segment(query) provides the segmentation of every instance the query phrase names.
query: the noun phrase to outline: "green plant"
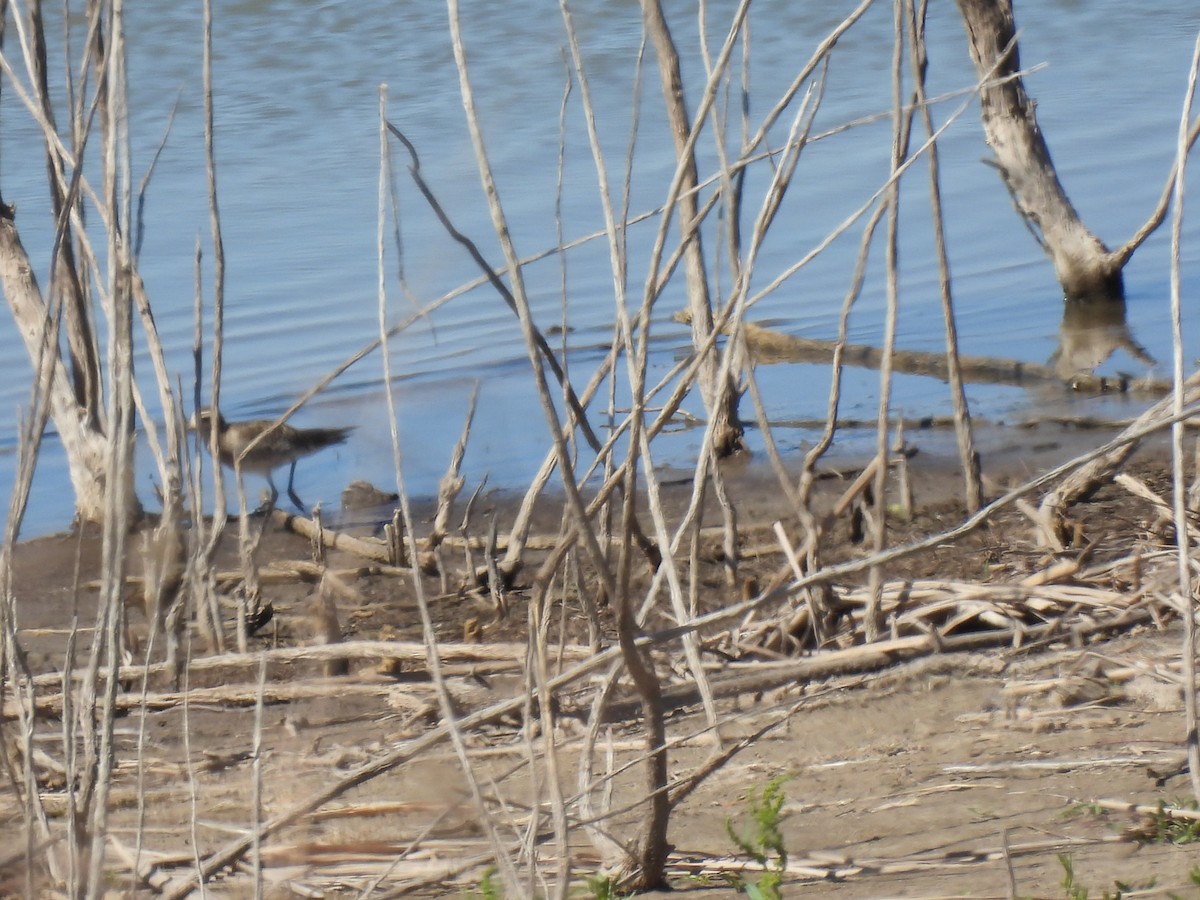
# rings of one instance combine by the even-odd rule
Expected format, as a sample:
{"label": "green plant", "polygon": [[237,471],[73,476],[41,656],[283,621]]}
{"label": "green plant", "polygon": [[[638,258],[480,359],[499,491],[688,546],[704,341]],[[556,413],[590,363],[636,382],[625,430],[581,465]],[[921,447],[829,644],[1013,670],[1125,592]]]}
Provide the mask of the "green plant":
{"label": "green plant", "polygon": [[1198,808],[1195,799],[1184,802],[1177,802],[1168,805],[1165,801],[1159,801],[1157,811],[1151,815],[1146,832],[1150,843],[1168,843],[1178,845],[1192,843],[1200,840],[1200,821],[1190,818],[1180,818],[1169,815],[1169,810],[1187,810],[1194,811]]}
{"label": "green plant", "polygon": [[[1200,886],[1200,866],[1195,866],[1189,870],[1189,879],[1193,885]],[[1171,900],[1184,900],[1183,896],[1172,892],[1168,892],[1167,897]]]}
{"label": "green plant", "polygon": [[482,900],[503,900],[503,894],[502,887],[495,878],[497,870],[494,866],[486,869],[482,876],[478,890],[472,892],[472,896],[476,896],[482,898]]}
{"label": "green plant", "polygon": [[617,880],[609,875],[589,875],[584,878],[588,894],[596,900],[617,900],[624,895],[619,890]]}
{"label": "green plant", "polygon": [[1064,871],[1063,886],[1068,900],[1087,900],[1088,892],[1086,888],[1076,883],[1073,865],[1073,861],[1069,855],[1060,852],[1057,857]]}
{"label": "green plant", "polygon": [[1089,814],[1095,817],[1102,817],[1107,815],[1107,811],[1098,803],[1094,801],[1087,801],[1078,803],[1068,808],[1061,813],[1061,817],[1065,819],[1070,819],[1082,815]]}
{"label": "green plant", "polygon": [[731,819],[726,820],[726,831],[730,838],[741,851],[752,858],[765,871],[757,880],[752,881],[740,875],[730,880],[737,888],[755,900],[781,900],[781,887],[787,861],[787,854],[780,828],[782,808],[786,798],[782,787],[788,776],[781,776],[770,780],[758,794],[752,790],[747,798],[747,810],[749,821],[743,829],[735,829]]}
{"label": "green plant", "polygon": [[[1089,893],[1088,889],[1076,881],[1071,857],[1066,854],[1058,854],[1058,859],[1064,871],[1063,886],[1068,900],[1087,900]],[[1120,900],[1129,893],[1149,890],[1155,887],[1156,879],[1150,878],[1144,883],[1129,883],[1118,880],[1114,881],[1115,894],[1105,890],[1101,896],[1102,900]],[[1200,874],[1200,866],[1192,872]]]}

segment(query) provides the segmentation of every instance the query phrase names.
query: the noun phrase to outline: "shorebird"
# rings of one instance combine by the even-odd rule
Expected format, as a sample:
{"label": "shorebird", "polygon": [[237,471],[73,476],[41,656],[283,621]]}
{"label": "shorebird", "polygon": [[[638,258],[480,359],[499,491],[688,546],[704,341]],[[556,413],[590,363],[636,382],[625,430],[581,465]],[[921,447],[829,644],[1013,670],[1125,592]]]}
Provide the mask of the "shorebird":
{"label": "shorebird", "polygon": [[269,506],[273,506],[279,494],[272,477],[272,471],[290,462],[287,490],[289,497],[299,510],[307,509],[294,490],[293,482],[297,459],[344,442],[352,429],[348,428],[296,428],[285,423],[274,427],[276,420],[268,419],[229,423],[220,414],[206,408],[198,412],[191,423],[208,449],[211,445],[211,434],[215,422],[217,433],[217,449],[220,462],[231,468],[242,453],[261,435],[266,435],[241,458],[240,470],[265,476],[271,491]]}

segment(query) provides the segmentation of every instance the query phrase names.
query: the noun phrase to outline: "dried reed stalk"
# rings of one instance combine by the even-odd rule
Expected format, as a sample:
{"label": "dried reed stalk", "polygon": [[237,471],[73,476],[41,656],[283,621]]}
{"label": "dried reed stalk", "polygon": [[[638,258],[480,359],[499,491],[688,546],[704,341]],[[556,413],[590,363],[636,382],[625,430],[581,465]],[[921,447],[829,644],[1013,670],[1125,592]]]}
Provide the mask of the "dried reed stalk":
{"label": "dried reed stalk", "polygon": [[[438,642],[419,573],[414,573],[413,583],[424,636],[429,648],[428,667],[437,691],[440,708],[463,775],[480,816],[504,884],[509,891],[519,890],[516,867],[500,837],[497,825],[485,800],[474,772],[457,719],[455,707],[440,668],[440,661],[433,649]],[[489,191],[490,175],[474,110],[472,93],[461,36],[456,0],[447,0],[451,37],[464,105],[491,211],[511,266],[513,257],[493,184]],[[406,529],[410,559],[418,559],[413,519],[402,473],[400,443],[393,396],[388,346],[385,339],[381,347],[384,381],[387,398],[397,490]],[[384,186],[390,179],[390,165],[387,151],[389,125],[386,112],[386,91],[380,90],[380,149],[381,155],[379,215],[379,316],[381,339],[386,331],[386,293],[383,272],[383,254]],[[519,272],[509,269],[527,340],[532,332],[528,324],[528,311]],[[529,340],[530,353],[534,353],[533,341]],[[538,386],[544,390],[544,381]]]}
{"label": "dried reed stalk", "polygon": [[[974,513],[983,503],[979,456],[974,446],[971,418],[963,386],[963,378],[959,355],[941,199],[938,149],[935,143],[928,151],[930,187],[929,192],[939,276],[939,287],[945,332],[949,387],[954,414],[955,429],[964,481],[964,500],[968,513]],[[926,133],[932,136],[934,129],[926,92],[925,77],[928,61],[925,37],[925,21],[928,0],[920,0],[919,11],[913,0],[905,0],[910,52],[910,65],[913,75],[916,105],[920,110]]]}
{"label": "dried reed stalk", "polygon": [[[887,488],[888,468],[886,464],[890,426],[892,374],[899,301],[898,255],[900,202],[899,182],[895,175],[907,157],[913,114],[906,112],[902,100],[902,64],[905,40],[902,2],[893,3],[892,101],[893,109],[891,164],[892,174],[884,199],[887,209],[887,235],[885,245],[886,303],[883,330],[883,343],[879,373],[879,391],[872,507],[872,539],[874,552],[880,553],[886,544],[888,505]],[[870,600],[865,611],[865,639],[869,642],[879,640],[883,636],[884,624],[879,600],[883,574],[879,566],[869,569]],[[930,143],[929,153],[936,149],[936,143]]]}
{"label": "dried reed stalk", "polygon": [[[1180,262],[1186,163],[1190,145],[1188,131],[1200,68],[1200,33],[1196,39],[1178,131],[1173,189],[1174,208],[1172,217],[1170,283],[1174,391],[1171,398],[1171,411],[1175,419],[1172,429],[1173,518],[1175,529],[1179,602],[1184,606],[1184,636],[1183,640],[1185,717],[1185,741],[1193,799],[1200,803],[1200,736],[1198,722],[1196,651],[1197,629],[1195,619],[1197,591],[1193,567],[1184,470],[1183,429],[1182,415],[1185,402],[1184,355]],[[1194,382],[1198,376],[1193,375],[1189,382]]]}

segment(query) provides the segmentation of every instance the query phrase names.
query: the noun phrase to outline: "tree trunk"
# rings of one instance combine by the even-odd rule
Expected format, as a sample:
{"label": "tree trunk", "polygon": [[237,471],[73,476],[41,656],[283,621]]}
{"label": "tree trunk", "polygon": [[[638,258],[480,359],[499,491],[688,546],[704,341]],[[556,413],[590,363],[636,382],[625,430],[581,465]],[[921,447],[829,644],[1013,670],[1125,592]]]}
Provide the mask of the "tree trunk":
{"label": "tree trunk", "polygon": [[1048,148],[1036,121],[1035,104],[1030,100],[1017,73],[1021,69],[1011,0],[957,0],[967,33],[970,53],[978,75],[991,81],[980,92],[981,116],[988,142],[995,155],[995,163],[1022,216],[1040,234],[1044,248],[1054,263],[1057,278],[1067,298],[1103,297],[1123,298],[1122,270],[1102,241],[1085,226],[1059,182]]}
{"label": "tree trunk", "polygon": [[[82,281],[78,274],[72,240],[68,204],[74,202],[62,188],[65,182],[63,161],[55,146],[47,139],[45,148],[49,191],[51,196],[53,214],[60,232],[55,260],[55,272],[48,290],[52,292],[51,300],[60,297],[63,309],[74,389],[78,406],[88,416],[88,425],[97,429],[102,429],[102,397],[100,363]],[[30,3],[30,36],[33,46],[32,73],[42,114],[51,127],[55,127],[55,113],[50,97],[48,78],[47,52],[40,0]]]}
{"label": "tree trunk", "polygon": [[[691,125],[685,102],[679,57],[659,0],[642,0],[644,27],[655,49],[668,118],[677,154],[684,166],[679,203],[680,230],[686,243],[684,258],[688,295],[688,306],[694,347],[703,347],[713,329],[713,318],[701,237],[699,230],[689,231],[698,220],[699,206],[695,191],[698,181],[694,155],[686,151]],[[739,394],[731,374],[721,380],[719,363],[715,353],[708,352],[700,370],[699,382],[707,414],[714,420],[713,445],[718,457],[730,456],[744,449],[743,430],[737,412]]]}
{"label": "tree trunk", "polygon": [[[71,378],[58,352],[57,335],[40,291],[36,277],[15,225],[13,209],[0,205],[0,283],[30,357],[43,380],[42,388],[49,392],[53,421],[68,458],[70,478],[75,491],[76,513],[81,520],[102,521],[104,517],[104,491],[106,464],[106,440],[103,433],[89,426],[77,403]],[[127,488],[132,498],[133,488],[131,480]]]}

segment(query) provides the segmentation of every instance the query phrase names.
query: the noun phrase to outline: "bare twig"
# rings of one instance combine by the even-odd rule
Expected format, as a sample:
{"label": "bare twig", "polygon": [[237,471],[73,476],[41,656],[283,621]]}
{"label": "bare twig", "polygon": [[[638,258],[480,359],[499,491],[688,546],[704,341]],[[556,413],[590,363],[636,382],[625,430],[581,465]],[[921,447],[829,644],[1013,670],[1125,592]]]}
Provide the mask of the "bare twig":
{"label": "bare twig", "polygon": [[[956,327],[951,288],[951,281],[941,200],[938,149],[935,143],[928,151],[930,186],[930,200],[939,276],[939,284],[946,342],[949,385],[955,420],[955,429],[964,480],[964,501],[968,512],[975,512],[983,503],[979,456],[974,446],[970,412],[963,386],[962,368],[959,359]],[[905,0],[910,43],[910,62],[913,73],[916,99],[927,134],[932,135],[934,130],[925,87],[925,75],[928,63],[925,39],[926,0],[921,0],[919,13],[914,0]]]}
{"label": "bare twig", "polygon": [[[440,661],[435,651],[437,640],[420,573],[413,572],[413,584],[424,635],[429,650],[427,665],[437,690],[442,716],[448,727],[448,733],[504,881],[510,892],[519,886],[515,865],[505,848],[492,815],[485,801],[468,755],[455,707],[442,675]],[[381,352],[397,489],[407,534],[410,558],[417,559],[417,550],[413,519],[402,472],[398,425],[395,410],[388,344],[383,340]],[[387,135],[389,128],[386,111],[386,89],[380,88],[380,139],[381,157],[378,238],[379,266],[379,325],[381,340],[386,333],[386,294],[383,272],[384,194],[390,179],[388,173]],[[469,122],[477,139],[478,124],[474,117],[469,83],[459,24],[456,0],[448,0],[451,36]],[[519,276],[513,273],[517,297],[524,299],[523,289],[519,285]],[[481,170],[487,180],[486,167],[481,164]],[[482,148],[476,143],[482,164]],[[523,318],[528,319],[527,308]]]}
{"label": "bare twig", "polygon": [[[902,64],[905,35],[902,3],[898,0],[894,3],[892,77],[893,124],[891,161],[892,174],[885,198],[888,207],[887,236],[885,248],[886,283],[886,307],[879,381],[878,420],[876,435],[875,457],[877,461],[873,490],[873,545],[876,553],[882,552],[886,543],[887,495],[888,468],[886,464],[890,426],[892,373],[899,298],[898,248],[900,203],[899,181],[895,176],[907,156],[912,116],[904,112],[902,102]],[[870,569],[871,601],[866,611],[865,639],[869,642],[877,640],[883,635],[884,624],[878,601],[883,574],[877,566]],[[932,143],[929,148],[931,152],[937,145]]]}
{"label": "bare twig", "polygon": [[1185,404],[1184,351],[1180,262],[1186,164],[1189,147],[1188,123],[1191,116],[1200,68],[1200,33],[1195,43],[1186,93],[1180,117],[1173,184],[1174,204],[1171,234],[1171,260],[1170,273],[1173,375],[1175,387],[1171,400],[1171,410],[1175,420],[1172,426],[1173,507],[1175,531],[1179,601],[1185,610],[1183,643],[1185,716],[1185,743],[1194,800],[1200,803],[1200,735],[1198,731],[1196,644],[1196,583],[1192,568],[1184,463],[1184,431],[1181,416]]}

